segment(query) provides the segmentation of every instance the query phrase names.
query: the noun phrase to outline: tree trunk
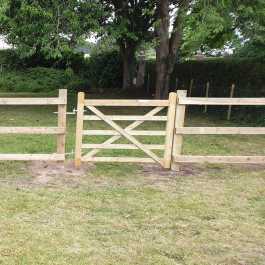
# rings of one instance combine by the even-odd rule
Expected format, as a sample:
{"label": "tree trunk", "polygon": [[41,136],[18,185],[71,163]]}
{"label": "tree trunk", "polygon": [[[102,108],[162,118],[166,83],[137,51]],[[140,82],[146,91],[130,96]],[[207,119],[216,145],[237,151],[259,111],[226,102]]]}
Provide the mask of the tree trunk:
{"label": "tree trunk", "polygon": [[145,80],[145,72],[146,64],[144,51],[143,53],[142,51],[139,59],[137,74],[136,84],[136,88],[140,89],[143,88]]}
{"label": "tree trunk", "polygon": [[122,58],[123,68],[123,85],[122,89],[125,90],[130,89],[133,85],[133,81],[135,70],[135,49],[134,45],[127,45],[126,42],[125,42],[120,45],[120,49]]}
{"label": "tree trunk", "polygon": [[183,19],[190,1],[191,0],[183,0],[179,7],[178,13],[175,19],[173,27],[173,31],[170,37],[169,30],[170,13],[169,10],[169,0],[160,0],[158,6],[158,11],[159,23],[156,30],[159,42],[157,49],[156,70],[157,79],[156,80],[156,98],[166,98],[168,97],[170,82],[170,78],[177,60],[177,54],[182,42],[183,26]]}
{"label": "tree trunk", "polygon": [[156,49],[156,91],[155,96],[157,99],[162,98],[163,92],[165,89],[165,83],[167,68],[167,61],[169,53],[169,0],[160,0],[158,6],[158,12],[159,22],[156,29],[156,33],[159,41],[158,45]]}

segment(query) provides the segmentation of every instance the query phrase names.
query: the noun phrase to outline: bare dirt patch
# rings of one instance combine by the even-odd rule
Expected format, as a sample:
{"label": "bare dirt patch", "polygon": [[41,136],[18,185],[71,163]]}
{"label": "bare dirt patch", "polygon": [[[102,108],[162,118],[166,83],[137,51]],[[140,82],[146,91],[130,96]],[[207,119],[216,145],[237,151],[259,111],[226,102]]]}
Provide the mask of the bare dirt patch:
{"label": "bare dirt patch", "polygon": [[113,171],[110,175],[107,169],[98,171],[100,165],[95,165],[91,163],[84,163],[80,169],[75,168],[73,161],[59,162],[45,162],[35,161],[24,164],[24,174],[12,180],[5,180],[6,183],[16,185],[17,188],[45,187],[58,189],[65,188],[77,188],[83,186],[91,186],[100,188],[118,185],[118,186],[122,185],[137,186],[142,185],[153,186],[161,188],[165,188],[174,187],[182,181],[183,177],[191,179],[201,177],[211,176],[211,178],[224,178],[230,171],[229,175],[250,172],[264,171],[265,167],[263,166],[251,165],[218,165],[206,164],[202,165],[194,164],[182,164],[179,171],[166,170],[155,164],[141,164],[139,168],[135,171],[136,175],[140,176],[137,182],[133,181],[131,177],[120,178],[121,171],[115,171],[115,167],[108,169]]}
{"label": "bare dirt patch", "polygon": [[184,177],[199,177],[204,175],[209,176],[216,176],[220,177],[222,174],[226,174],[227,170],[231,172],[238,173],[255,172],[261,172],[265,170],[265,165],[244,164],[240,165],[211,164],[181,164],[179,171],[167,170],[164,169],[158,165],[154,164],[142,164],[140,171],[140,175],[141,173],[145,178],[145,182],[148,184],[155,184],[153,185],[160,184],[174,184],[179,178]]}
{"label": "bare dirt patch", "polygon": [[152,164],[143,164],[141,170],[140,168],[140,172],[145,176],[146,181],[150,184],[157,184],[173,182],[179,177],[186,176],[198,176],[202,173],[202,168],[198,166],[192,165],[184,165],[184,164],[181,166],[179,171],[168,170],[164,169],[158,165]]}
{"label": "bare dirt patch", "polygon": [[35,161],[28,164],[28,172],[33,176],[32,184],[39,185],[55,184],[59,182],[65,184],[76,185],[79,183],[79,179],[86,176],[89,169],[91,165],[82,166],[80,169],[75,168],[74,163],[70,161],[62,162],[53,162],[39,161]]}

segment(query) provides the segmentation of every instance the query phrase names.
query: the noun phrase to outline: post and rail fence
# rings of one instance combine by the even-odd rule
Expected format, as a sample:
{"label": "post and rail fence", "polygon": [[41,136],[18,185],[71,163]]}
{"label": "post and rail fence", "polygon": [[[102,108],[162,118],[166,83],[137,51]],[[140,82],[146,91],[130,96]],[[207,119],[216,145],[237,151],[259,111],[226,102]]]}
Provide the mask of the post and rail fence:
{"label": "post and rail fence", "polygon": [[186,135],[265,135],[265,127],[185,127],[185,110],[187,105],[196,105],[207,106],[211,105],[222,106],[265,106],[265,98],[209,98],[191,97],[187,97],[187,91],[183,90],[178,90],[177,93],[178,102],[177,103],[174,136],[172,159],[172,169],[178,169],[180,163],[218,163],[241,164],[245,163],[258,164],[265,164],[265,156],[207,156],[184,155],[182,154],[183,138]]}
{"label": "post and rail fence", "polygon": [[59,97],[47,98],[0,98],[0,106],[36,106],[53,105],[58,106],[58,127],[0,127],[0,134],[16,134],[39,135],[57,135],[57,152],[50,154],[0,154],[0,160],[18,160],[23,161],[40,160],[63,161],[65,160],[65,151],[66,129],[66,122],[67,100],[67,89],[59,89]]}
{"label": "post and rail fence", "polygon": [[[265,156],[240,156],[186,155],[182,153],[183,147],[183,142],[185,135],[265,135],[265,127],[185,127],[185,114],[187,105],[196,105],[207,106],[211,105],[228,106],[265,106],[265,98],[215,98],[187,97],[187,90],[178,90],[177,93],[172,92],[167,100],[150,100],[86,99],[84,92],[79,92],[78,97],[76,131],[75,160],[75,164],[78,168],[82,162],[114,162],[137,163],[157,163],[165,169],[178,169],[180,163],[242,163],[265,164]],[[0,154],[0,160],[44,160],[65,161],[65,155],[66,128],[67,102],[67,90],[61,89],[58,97],[50,98],[0,98],[0,104],[5,106],[9,105],[13,106],[20,105],[32,106],[43,105],[58,105],[58,127],[0,127],[0,134],[57,135],[57,152],[50,154]],[[140,108],[138,107],[150,108],[149,111],[142,115],[107,115],[99,109],[101,107],[129,107]],[[102,150],[140,150],[146,157],[130,156],[114,156],[108,157],[96,156]],[[135,129],[147,121],[150,122],[165,122],[165,128],[162,130],[139,130]],[[110,129],[93,130],[93,128],[84,129],[84,122],[89,121],[102,121],[106,124],[112,128]],[[163,144],[143,144],[136,136],[154,137],[159,136],[165,138]],[[103,136],[110,136],[110,138],[101,143],[84,143],[84,136]],[[123,128],[117,121],[131,121],[132,123]],[[128,144],[124,144],[117,142],[122,138],[127,140]],[[85,114],[85,109],[89,109],[92,114]],[[167,108],[167,114],[158,114]],[[157,155],[157,150],[164,154]]]}

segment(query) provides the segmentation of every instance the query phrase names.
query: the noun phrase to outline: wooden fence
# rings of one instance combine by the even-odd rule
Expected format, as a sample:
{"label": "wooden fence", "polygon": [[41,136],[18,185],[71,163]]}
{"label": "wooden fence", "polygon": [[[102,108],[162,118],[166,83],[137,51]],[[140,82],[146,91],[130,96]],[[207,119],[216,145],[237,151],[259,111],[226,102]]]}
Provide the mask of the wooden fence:
{"label": "wooden fence", "polygon": [[183,90],[179,90],[177,93],[178,102],[176,112],[175,129],[173,147],[173,167],[177,169],[179,163],[202,163],[206,162],[211,163],[246,163],[261,164],[265,163],[265,156],[202,156],[182,155],[183,136],[186,135],[265,135],[265,127],[184,127],[185,115],[185,110],[187,105],[202,105],[206,106],[210,105],[231,106],[237,105],[238,106],[247,106],[251,105],[258,106],[265,106],[265,98],[209,98],[191,97],[187,97],[187,91]]}
{"label": "wooden fence", "polygon": [[[78,99],[76,139],[75,162],[76,166],[80,166],[81,162],[130,162],[143,163],[156,162],[166,169],[173,168],[177,169],[179,163],[201,163],[205,162],[212,163],[251,163],[258,164],[265,163],[265,156],[204,156],[182,155],[183,137],[185,135],[265,135],[265,127],[184,127],[185,119],[185,111],[187,105],[201,105],[206,106],[211,105],[232,106],[236,105],[241,106],[246,106],[250,105],[261,106],[265,106],[265,98],[209,98],[187,97],[187,91],[178,89],[177,93],[170,93],[169,100],[108,100],[86,99],[84,93],[79,93]],[[106,115],[99,110],[98,107],[155,107],[144,115],[133,116],[129,115]],[[148,156],[146,157],[97,157],[98,152],[105,149],[126,149],[130,150],[139,149]],[[165,131],[137,130],[134,129],[146,121],[166,121],[166,127]],[[145,145],[138,141],[134,136],[165,136],[165,145],[160,145],[151,144]],[[97,121],[102,120],[114,130],[84,130],[84,121]],[[97,136],[100,135],[110,136],[112,137],[100,144],[83,143],[83,136]],[[114,121],[135,121],[124,129]],[[114,144],[122,137],[128,140],[131,144]],[[159,116],[155,115],[165,108],[168,108],[167,116]],[[152,150],[164,150],[164,157],[159,157]],[[85,115],[84,111],[87,107],[94,115]],[[91,149],[89,152],[83,155],[83,150]]]}
{"label": "wooden fence", "polygon": [[0,127],[0,134],[12,134],[47,135],[57,135],[57,152],[52,154],[0,154],[0,160],[20,160],[24,161],[29,160],[44,160],[65,161],[65,148],[66,126],[66,120],[67,98],[67,90],[62,88],[59,92],[59,96],[55,98],[0,98],[0,104],[5,106],[9,105],[13,106],[24,105],[28,106],[45,105],[58,105],[58,127]]}
{"label": "wooden fence", "polygon": [[[174,128],[177,98],[175,93],[171,93],[168,100],[108,100],[86,99],[84,93],[80,92],[78,95],[77,122],[76,135],[75,166],[80,166],[81,162],[87,161],[94,162],[129,162],[144,163],[155,162],[166,168],[171,168],[172,148]],[[129,115],[106,115],[97,107],[107,107],[152,107],[154,108],[144,115],[139,115],[135,116]],[[137,149],[142,151],[148,157],[101,157],[95,156],[99,151],[105,149],[113,149],[132,150]],[[165,131],[141,130],[134,130],[146,121],[162,121],[166,122],[166,126]],[[103,121],[110,126],[114,130],[84,130],[84,121],[96,121],[99,120]],[[134,136],[165,136],[165,145],[143,144]],[[93,144],[83,143],[83,136],[93,136],[104,135],[111,136],[109,139],[100,144]],[[123,128],[115,121],[134,121],[125,128]],[[131,143],[129,144],[114,144],[122,137]],[[168,107],[168,112],[167,116],[159,116],[155,115]],[[164,153],[163,157],[159,157],[153,150],[163,150]],[[94,115],[84,115],[84,109],[88,108]],[[83,150],[92,149],[87,153],[83,155]]]}

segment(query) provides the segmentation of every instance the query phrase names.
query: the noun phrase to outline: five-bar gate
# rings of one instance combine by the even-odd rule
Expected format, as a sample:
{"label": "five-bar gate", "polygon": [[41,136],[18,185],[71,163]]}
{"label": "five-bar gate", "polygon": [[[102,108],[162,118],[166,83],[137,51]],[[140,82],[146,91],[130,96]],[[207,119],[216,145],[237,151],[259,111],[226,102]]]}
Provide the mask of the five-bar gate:
{"label": "five-bar gate", "polygon": [[[171,165],[172,147],[177,98],[175,93],[170,93],[168,100],[115,100],[85,99],[84,93],[80,92],[78,96],[77,121],[75,161],[76,166],[80,166],[81,162],[130,162],[145,163],[154,162],[160,164],[162,167],[170,169]],[[148,107],[153,108],[144,115],[138,115],[134,116],[130,115],[105,115],[98,107]],[[100,157],[95,155],[102,149],[126,149],[130,150],[137,149],[142,151],[147,157]],[[162,121],[166,122],[165,131],[143,130],[137,130],[135,129],[146,121]],[[100,120],[111,126],[112,130],[84,130],[84,121],[91,121]],[[139,141],[135,136],[165,136],[165,141],[164,145],[144,144]],[[95,136],[102,135],[110,136],[109,139],[100,144],[93,144],[83,143],[83,135]],[[115,121],[132,121],[132,123],[125,128],[123,128]],[[119,144],[115,143],[122,137],[126,139],[130,144]],[[161,111],[166,108],[168,109],[167,116],[157,116]],[[158,156],[153,150],[163,150],[164,154],[163,157]],[[94,115],[84,115],[85,108],[89,109]],[[82,152],[88,149],[92,149],[88,152]]]}

